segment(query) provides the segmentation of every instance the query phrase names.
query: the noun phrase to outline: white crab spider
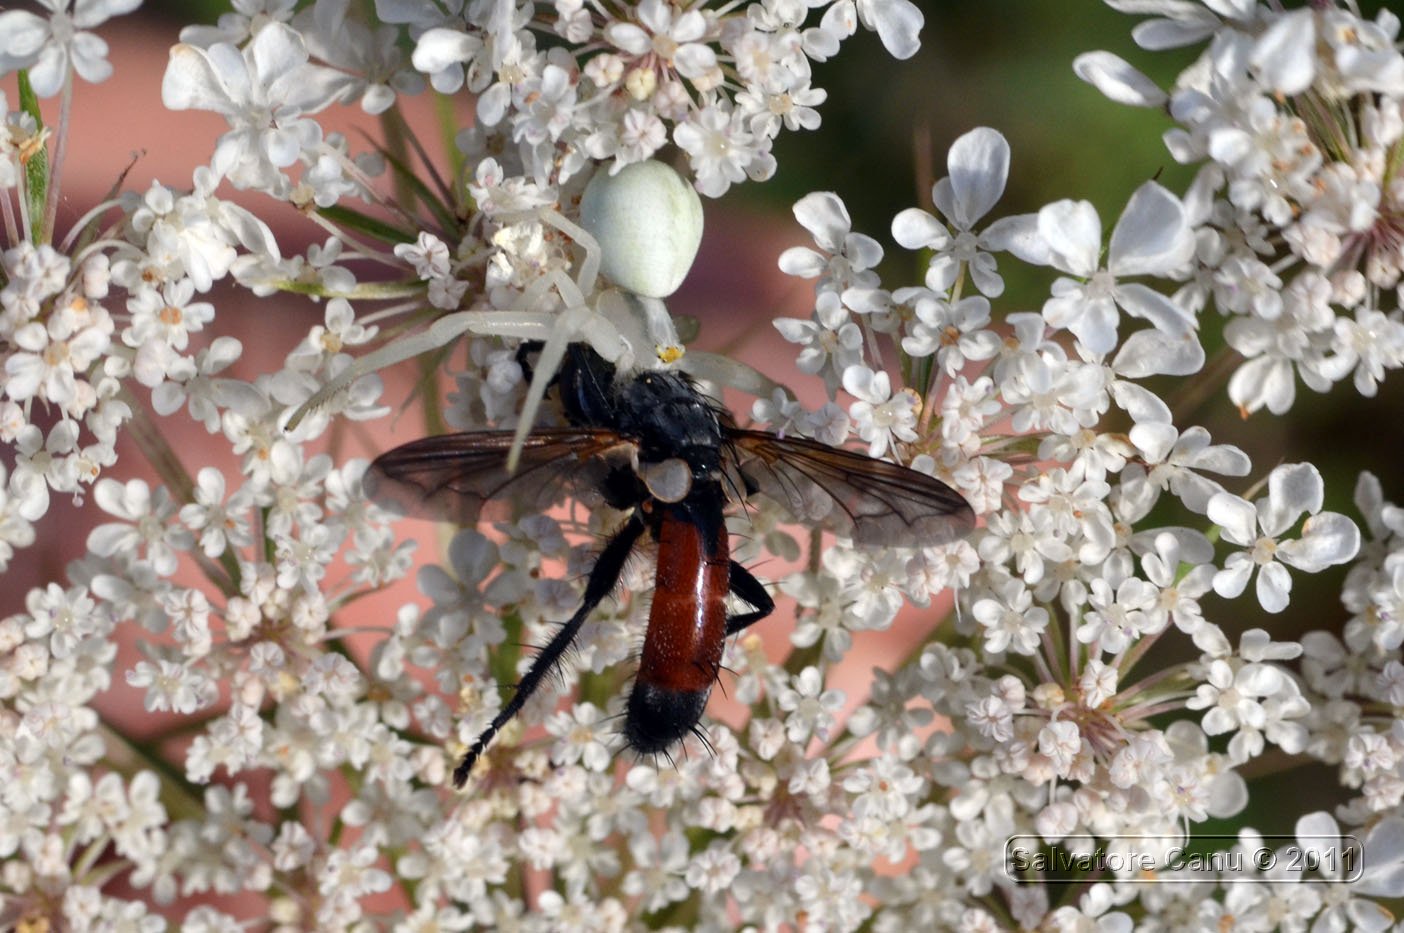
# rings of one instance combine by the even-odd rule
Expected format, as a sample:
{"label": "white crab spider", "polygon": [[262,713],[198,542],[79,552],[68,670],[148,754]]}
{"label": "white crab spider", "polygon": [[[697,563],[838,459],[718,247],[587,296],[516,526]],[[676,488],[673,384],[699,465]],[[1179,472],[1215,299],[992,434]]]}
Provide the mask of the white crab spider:
{"label": "white crab spider", "polygon": [[[581,221],[578,225],[550,208],[533,215],[564,233],[582,248],[584,255],[575,281],[554,269],[528,287],[523,297],[526,308],[539,307],[548,289],[555,288],[565,307],[560,311],[505,310],[456,312],[437,319],[426,330],[396,341],[359,358],[304,403],[287,422],[288,430],[361,377],[393,364],[445,346],[467,333],[541,341],[543,346],[522,408],[507,466],[513,470],[547,388],[571,342],[586,342],[621,373],[669,365],[684,355],[677,333],[662,300],[676,290],[690,268],[701,240],[702,210],[696,191],[666,164],[650,160],[625,167],[613,176],[601,171],[588,183],[581,202]],[[684,367],[694,374],[723,381],[754,394],[768,394],[773,384],[745,366],[715,354],[689,354]],[[601,272],[617,286],[596,292],[596,279]]]}

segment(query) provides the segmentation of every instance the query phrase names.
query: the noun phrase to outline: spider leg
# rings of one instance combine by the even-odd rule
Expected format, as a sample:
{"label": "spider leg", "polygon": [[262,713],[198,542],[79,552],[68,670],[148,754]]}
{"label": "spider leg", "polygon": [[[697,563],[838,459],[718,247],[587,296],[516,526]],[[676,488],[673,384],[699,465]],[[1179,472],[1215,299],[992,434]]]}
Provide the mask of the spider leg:
{"label": "spider leg", "polygon": [[[692,376],[738,390],[761,399],[769,399],[775,389],[785,389],[782,385],[767,377],[748,365],[722,355],[700,351],[689,351],[678,363],[679,367]],[[794,393],[785,390],[788,397],[795,397]]]}
{"label": "spider leg", "polygon": [[565,218],[558,210],[548,208],[502,214],[497,220],[504,225],[535,220],[559,230],[582,249],[584,255],[577,280],[571,284],[575,294],[569,297],[562,293],[568,304],[584,304],[583,296],[593,293],[601,262],[601,249],[596,238],[578,224]]}
{"label": "spider leg", "polygon": [[556,210],[548,209],[541,212],[541,220],[564,233],[583,250],[584,254],[575,286],[580,305],[584,303],[583,296],[593,293],[601,262],[601,248],[594,236],[577,224],[567,219]]}
{"label": "spider leg", "polygon": [[291,431],[311,412],[323,407],[333,398],[361,378],[385,367],[439,348],[479,325],[486,312],[459,312],[439,318],[423,331],[394,341],[354,360],[334,378],[303,403],[293,414],[287,423],[286,430]]}
{"label": "spider leg", "polygon": [[515,471],[527,436],[533,426],[537,412],[548,388],[561,364],[568,344],[573,341],[577,331],[587,316],[593,313],[582,307],[571,307],[560,313],[538,356],[533,377],[519,414],[518,424],[507,459],[506,468],[509,474]]}

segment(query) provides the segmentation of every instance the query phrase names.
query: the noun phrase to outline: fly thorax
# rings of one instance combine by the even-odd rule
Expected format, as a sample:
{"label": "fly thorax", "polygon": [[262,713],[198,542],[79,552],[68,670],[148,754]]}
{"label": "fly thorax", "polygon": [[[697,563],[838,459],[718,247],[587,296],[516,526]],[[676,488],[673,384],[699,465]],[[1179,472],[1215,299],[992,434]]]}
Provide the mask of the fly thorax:
{"label": "fly thorax", "polygon": [[720,424],[715,410],[683,375],[667,372],[654,372],[639,375],[619,385],[619,430],[638,441],[640,465],[649,466],[678,458],[688,464],[695,478],[714,477],[719,473],[722,446]]}

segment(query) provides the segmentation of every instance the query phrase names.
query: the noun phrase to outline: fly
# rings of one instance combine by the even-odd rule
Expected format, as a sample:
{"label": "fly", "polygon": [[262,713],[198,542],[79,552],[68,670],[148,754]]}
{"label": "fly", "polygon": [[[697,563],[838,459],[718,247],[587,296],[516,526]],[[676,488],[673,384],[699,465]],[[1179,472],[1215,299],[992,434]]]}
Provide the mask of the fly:
{"label": "fly", "polygon": [[[398,512],[474,524],[487,508],[507,504],[544,511],[569,496],[590,506],[607,505],[630,516],[608,541],[587,578],[581,606],[540,651],[509,701],[465,754],[452,777],[462,787],[475,763],[499,730],[514,717],[558,663],[590,613],[613,591],[629,556],[646,532],[656,544],[655,588],[638,671],[626,706],[623,735],[628,746],[642,753],[661,753],[696,729],[720,669],[725,639],[771,614],[775,604],[763,585],[731,556],[724,515],[727,504],[760,492],[775,499],[803,522],[816,522],[868,547],[935,546],[961,537],[974,526],[974,512],[961,496],[939,480],[907,468],[809,440],[737,428],[727,412],[706,398],[686,375],[666,370],[622,375],[586,344],[571,344],[555,381],[567,427],[539,428],[528,434],[516,471],[506,468],[513,431],[480,431],[424,438],[391,450],[372,462],[365,483],[370,497]],[[728,616],[727,596],[737,597],[749,610]]]}

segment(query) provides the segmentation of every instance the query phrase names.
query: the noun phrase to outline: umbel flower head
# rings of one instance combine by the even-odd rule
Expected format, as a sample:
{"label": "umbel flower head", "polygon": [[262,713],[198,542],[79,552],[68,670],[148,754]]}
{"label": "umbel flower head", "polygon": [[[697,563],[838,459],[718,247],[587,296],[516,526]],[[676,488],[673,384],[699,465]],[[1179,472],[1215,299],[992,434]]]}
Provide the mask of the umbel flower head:
{"label": "umbel flower head", "polygon": [[[1352,510],[1314,450],[1255,464],[1242,440],[1197,423],[1196,395],[1261,419],[1294,416],[1298,384],[1371,396],[1404,360],[1399,274],[1404,267],[1404,66],[1397,13],[1330,4],[1127,2],[1141,49],[1188,48],[1196,60],[1166,88],[1105,51],[1081,56],[1074,70],[1117,102],[1165,111],[1169,155],[1197,173],[1184,191],[1165,178],[1127,187],[1109,214],[1077,196],[1017,204],[1031,156],[991,127],[960,128],[925,202],[897,213],[887,234],[854,224],[868,176],[834,177],[795,203],[796,237],[778,267],[813,287],[812,311],[773,322],[798,359],[759,372],[684,344],[665,302],[692,260],[705,196],[742,195],[775,175],[781,133],[826,131],[816,62],[843,63],[860,26],[898,60],[914,55],[927,14],[907,0],[723,4],[236,0],[217,23],[182,29],[160,86],[166,108],[212,112],[228,125],[190,174],[81,205],[62,175],[74,98],[111,73],[100,28],[135,2],[50,0],[0,15],[0,73],[23,72],[0,96],[0,566],[11,601],[0,624],[0,923],[20,929],[365,930],[734,928],[856,930],[1387,930],[1404,887],[1404,517],[1384,476],[1360,475]],[[713,528],[780,611],[726,643],[721,680],[733,704],[663,756],[620,755],[619,725],[650,614],[656,560],[624,562],[613,593],[586,593],[602,544],[634,521],[583,480],[569,504],[534,472],[507,496],[452,497],[462,525],[421,557],[370,481],[362,430],[490,432],[504,457],[536,427],[563,437],[559,368],[582,343],[622,372],[681,371],[755,398],[746,427],[812,451],[846,444],[948,484],[979,518],[970,534],[932,547],[853,541],[863,477],[820,476],[838,509],[824,517],[802,483],[754,494],[728,474],[737,505]],[[655,215],[691,244],[656,285],[637,273],[640,244],[610,237],[600,215]],[[415,130],[405,102],[430,87],[475,115],[443,154]],[[513,717],[509,686],[532,669],[533,652],[578,616],[571,649]],[[1261,775],[1316,764],[1309,805],[1264,796]],[[1212,822],[1237,828],[1223,860],[1205,867],[1175,858]],[[73,500],[82,554],[62,569],[40,558]],[[906,652],[853,679],[856,658],[900,618]],[[638,477],[652,506],[700,479],[665,467]],[[379,119],[376,138],[335,132],[330,117],[355,106]],[[454,763],[494,726],[465,790],[452,789]],[[409,406],[382,372],[414,365],[422,391]],[[1341,624],[1301,577],[1341,586]],[[1275,621],[1298,612],[1318,629],[1296,638]],[[617,194],[661,173],[670,193]],[[312,230],[269,225],[287,203]],[[1015,276],[1045,291],[1011,303]],[[1011,839],[1048,859],[1011,860]]]}

